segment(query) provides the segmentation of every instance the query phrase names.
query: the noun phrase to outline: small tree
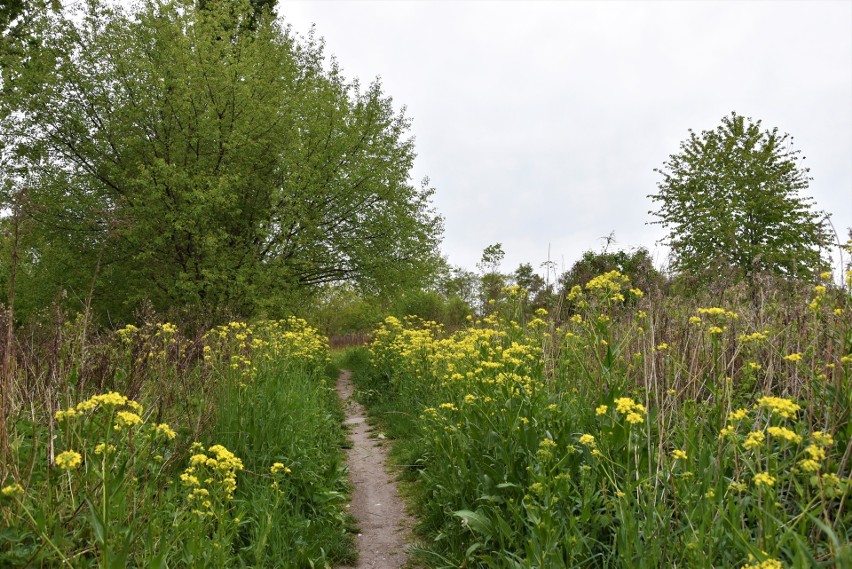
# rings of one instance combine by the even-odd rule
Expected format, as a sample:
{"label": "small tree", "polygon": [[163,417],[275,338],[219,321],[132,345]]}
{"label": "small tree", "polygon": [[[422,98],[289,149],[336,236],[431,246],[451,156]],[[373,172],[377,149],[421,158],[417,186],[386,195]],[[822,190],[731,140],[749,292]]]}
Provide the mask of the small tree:
{"label": "small tree", "polygon": [[766,272],[795,277],[808,277],[823,264],[822,249],[829,241],[822,214],[813,210],[813,199],[798,196],[809,188],[808,168],[799,167],[800,151],[792,149],[793,136],[779,133],[777,128],[761,131],[761,122],[730,113],[716,129],[698,134],[690,130],[690,138],[680,144],[681,152],[670,156],[661,169],[655,169],[664,179],[658,183],[659,193],[647,196],[659,204],[659,210],[651,212],[661,218],[654,222],[669,229],[668,239],[673,252],[673,268],[677,271],[706,276],[733,269],[753,285],[755,274]]}
{"label": "small tree", "polygon": [[484,314],[487,312],[489,303],[492,301],[496,302],[501,296],[506,283],[506,278],[500,272],[500,266],[505,256],[501,243],[496,243],[486,247],[483,252],[480,262],[476,266],[481,271],[480,298],[480,311]]}

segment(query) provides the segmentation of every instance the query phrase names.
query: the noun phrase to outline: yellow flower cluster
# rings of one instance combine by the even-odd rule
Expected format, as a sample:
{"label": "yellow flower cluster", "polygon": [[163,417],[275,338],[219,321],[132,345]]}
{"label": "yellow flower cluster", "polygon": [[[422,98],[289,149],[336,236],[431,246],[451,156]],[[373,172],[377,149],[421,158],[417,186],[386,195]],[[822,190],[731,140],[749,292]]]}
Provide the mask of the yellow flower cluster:
{"label": "yellow flower cluster", "polygon": [[822,305],[825,298],[827,292],[827,288],[823,285],[816,285],[814,288],[814,296],[808,306],[809,310],[817,311]]}
{"label": "yellow flower cluster", "polygon": [[764,332],[755,332],[751,334],[742,334],[737,337],[738,340],[743,343],[750,343],[762,341],[767,339],[769,335],[769,330],[764,330]]}
{"label": "yellow flower cluster", "polygon": [[549,438],[545,438],[540,441],[538,450],[536,454],[540,459],[545,460],[553,457],[553,453],[557,447],[557,443]]}
{"label": "yellow flower cluster", "polygon": [[740,408],[728,414],[728,421],[730,422],[739,421],[745,418],[748,414],[748,409]]}
{"label": "yellow flower cluster", "polygon": [[167,323],[157,323],[157,330],[158,328],[157,335],[160,336],[171,336],[177,333],[177,328],[174,324],[166,322]]}
{"label": "yellow flower cluster", "polygon": [[209,513],[215,496],[219,497],[224,502],[230,501],[237,486],[236,479],[237,472],[241,471],[244,467],[242,461],[222,445],[214,445],[205,451],[201,444],[195,443],[192,448],[196,452],[189,459],[190,464],[180,476],[182,483],[189,488],[188,498],[193,506],[195,514],[204,515]]}
{"label": "yellow flower cluster", "polygon": [[766,409],[784,418],[793,418],[801,408],[798,404],[789,399],[765,396],[756,401],[759,408]]}
{"label": "yellow flower cluster", "polygon": [[744,448],[748,450],[752,450],[756,448],[761,446],[765,441],[765,435],[763,431],[753,431],[748,434],[746,441],[743,444]]}
{"label": "yellow flower cluster", "polygon": [[772,476],[767,472],[760,472],[754,476],[754,482],[756,486],[762,486],[764,485],[770,487],[774,485],[776,481],[776,478]]}
{"label": "yellow flower cluster", "polygon": [[811,434],[811,439],[814,444],[824,447],[828,447],[833,445],[834,441],[833,437],[829,434],[821,431],[816,431]]}
{"label": "yellow flower cluster", "polygon": [[0,495],[11,498],[19,498],[25,494],[25,490],[19,483],[13,483],[0,489]]}
{"label": "yellow flower cluster", "polygon": [[633,401],[633,399],[627,397],[617,398],[614,402],[617,411],[622,414],[626,415],[626,419],[628,423],[635,424],[644,423],[644,416],[647,412],[644,406]]}
{"label": "yellow flower cluster", "polygon": [[225,362],[232,369],[240,372],[242,381],[253,379],[256,375],[258,366],[262,361],[285,360],[318,365],[326,362],[328,357],[328,340],[301,318],[290,317],[283,320],[262,320],[251,325],[244,322],[234,321],[210,330],[204,336],[203,358],[207,362]]}
{"label": "yellow flower cluster", "polygon": [[579,443],[585,446],[591,447],[595,447],[596,443],[595,437],[590,434],[584,434],[579,437]]}
{"label": "yellow flower cluster", "polygon": [[725,309],[718,307],[710,307],[706,308],[697,308],[696,312],[700,315],[704,316],[717,317],[727,319],[735,320],[739,318],[738,314],[734,312],[725,310]]}
{"label": "yellow flower cluster", "polygon": [[82,464],[82,455],[75,451],[64,451],[55,457],[54,465],[62,469],[68,471],[75,469]]}
{"label": "yellow flower cluster", "polygon": [[114,427],[115,430],[120,430],[125,427],[130,427],[141,424],[143,422],[140,416],[132,412],[126,411],[117,411],[115,419],[116,423]]}
{"label": "yellow flower cluster", "polygon": [[163,437],[169,440],[174,440],[176,436],[176,432],[166,423],[162,423],[155,426],[153,431],[155,436]]}
{"label": "yellow flower cluster", "polygon": [[774,559],[767,559],[763,561],[759,562],[753,559],[747,564],[742,566],[742,569],[782,569],[784,568],[783,564],[779,561]]}
{"label": "yellow flower cluster", "polygon": [[109,393],[95,395],[85,401],[78,403],[75,407],[71,407],[65,410],[60,410],[55,413],[55,419],[60,422],[77,417],[81,415],[99,408],[118,407],[128,407],[137,414],[141,414],[144,408],[138,403],[116,392],[107,392]]}
{"label": "yellow flower cluster", "polygon": [[107,455],[115,452],[117,448],[113,445],[105,443],[100,443],[94,447],[94,454],[99,455],[105,454]]}
{"label": "yellow flower cluster", "polygon": [[601,291],[610,295],[619,294],[623,286],[629,285],[629,278],[616,270],[599,275],[591,279],[585,286],[586,290],[593,291]]}
{"label": "yellow flower cluster", "polygon": [[767,432],[773,437],[785,440],[799,445],[802,441],[802,437],[793,431],[784,427],[771,426],[767,428]]}

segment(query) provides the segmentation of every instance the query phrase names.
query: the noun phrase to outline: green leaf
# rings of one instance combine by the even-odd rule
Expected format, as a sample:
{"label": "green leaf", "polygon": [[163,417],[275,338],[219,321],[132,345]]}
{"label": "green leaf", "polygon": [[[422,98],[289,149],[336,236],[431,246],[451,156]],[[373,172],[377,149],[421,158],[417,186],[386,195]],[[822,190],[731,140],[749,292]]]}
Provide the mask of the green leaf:
{"label": "green leaf", "polygon": [[481,513],[468,510],[460,510],[453,513],[453,515],[461,519],[463,524],[468,527],[474,532],[485,536],[489,536],[492,529],[492,525],[489,519]]}

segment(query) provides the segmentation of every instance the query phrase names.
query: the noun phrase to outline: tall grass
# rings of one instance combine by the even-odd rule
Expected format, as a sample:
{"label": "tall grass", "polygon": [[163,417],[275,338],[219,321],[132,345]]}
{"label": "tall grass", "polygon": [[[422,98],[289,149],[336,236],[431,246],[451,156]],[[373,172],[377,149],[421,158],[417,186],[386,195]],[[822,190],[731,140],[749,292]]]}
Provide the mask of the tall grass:
{"label": "tall grass", "polygon": [[492,315],[450,335],[433,323],[389,319],[377,330],[371,348],[371,368],[359,376],[360,389],[374,409],[384,412],[391,434],[407,437],[402,458],[416,482],[414,495],[427,545],[419,554],[433,567],[573,567],[850,566],[852,521],[848,508],[852,377],[852,328],[848,293],[827,283],[793,291],[780,290],[758,302],[744,291],[731,290],[724,299],[690,301],[646,295],[614,271],[570,292],[560,315],[542,311],[523,325],[516,322],[524,292],[513,288]]}

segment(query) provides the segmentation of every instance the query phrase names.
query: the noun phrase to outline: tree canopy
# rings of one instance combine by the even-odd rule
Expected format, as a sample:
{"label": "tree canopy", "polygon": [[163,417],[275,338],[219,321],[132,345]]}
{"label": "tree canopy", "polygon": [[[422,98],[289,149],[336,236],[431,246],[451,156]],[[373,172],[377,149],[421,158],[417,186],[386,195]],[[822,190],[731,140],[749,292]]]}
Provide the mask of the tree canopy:
{"label": "tree canopy", "polygon": [[329,282],[352,281],[375,291],[416,282],[431,270],[442,226],[430,203],[431,188],[411,184],[409,174],[415,154],[409,119],[395,108],[377,80],[365,87],[346,81],[334,60],[327,64],[321,39],[299,38],[273,18],[267,2],[231,0],[206,1],[202,9],[192,0],[151,0],[130,13],[98,0],[89,0],[79,14],[42,13],[31,25],[41,42],[21,45],[24,54],[16,66],[6,69],[6,88],[0,104],[4,202],[18,204],[22,218],[22,281],[29,280],[30,305],[43,305],[63,289],[80,297],[92,281],[102,309],[119,318],[144,298],[158,307],[203,306],[245,314],[279,309],[296,292]]}
{"label": "tree canopy", "polygon": [[657,223],[667,228],[673,255],[673,269],[687,273],[712,275],[732,268],[749,280],[762,271],[805,278],[821,268],[828,235],[823,224],[824,214],[813,210],[813,199],[799,195],[809,187],[808,169],[800,166],[800,151],[792,148],[793,137],[779,133],[777,128],[762,131],[760,122],[732,113],[716,129],[696,133],[690,130],[690,137],[680,145],[680,152],[671,156],[657,172],[664,178],[658,184],[659,193],[648,197],[659,204]]}

